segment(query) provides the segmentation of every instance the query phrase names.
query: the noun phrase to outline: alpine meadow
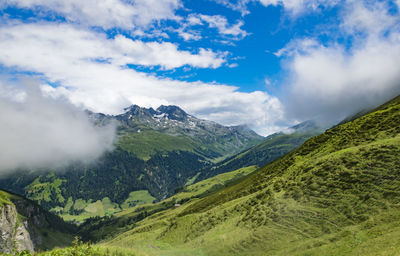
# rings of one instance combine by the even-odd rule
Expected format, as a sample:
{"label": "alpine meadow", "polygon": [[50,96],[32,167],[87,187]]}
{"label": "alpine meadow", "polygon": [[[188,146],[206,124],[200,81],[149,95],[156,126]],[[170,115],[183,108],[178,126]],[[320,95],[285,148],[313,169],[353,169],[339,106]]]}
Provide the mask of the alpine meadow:
{"label": "alpine meadow", "polygon": [[0,255],[9,256],[359,256],[400,256],[400,0],[157,0],[8,0],[0,3]]}

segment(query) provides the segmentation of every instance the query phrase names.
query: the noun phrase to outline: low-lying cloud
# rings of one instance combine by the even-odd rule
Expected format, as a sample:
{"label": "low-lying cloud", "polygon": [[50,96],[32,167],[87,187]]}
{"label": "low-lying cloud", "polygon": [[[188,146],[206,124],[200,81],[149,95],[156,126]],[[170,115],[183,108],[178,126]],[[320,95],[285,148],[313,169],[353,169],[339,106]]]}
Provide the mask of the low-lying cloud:
{"label": "low-lying cloud", "polygon": [[103,126],[97,126],[93,124],[85,113],[65,100],[44,97],[39,87],[30,81],[27,86],[19,86],[21,90],[15,89],[15,85],[7,86],[4,82],[0,82],[0,174],[8,173],[19,168],[27,168],[31,169],[42,168],[58,168],[74,162],[81,162],[88,163],[99,157],[106,151],[112,149],[115,136],[115,126],[111,124]]}
{"label": "low-lying cloud", "polygon": [[342,13],[343,22],[339,25],[344,36],[350,39],[352,45],[348,46],[336,42],[325,44],[311,38],[292,41],[286,48],[279,51],[277,55],[284,55],[288,57],[286,61],[289,73],[289,79],[284,102],[288,118],[302,120],[319,118],[326,121],[335,122],[355,113],[372,108],[400,94],[400,17],[392,14],[384,3],[369,4],[361,1],[348,1],[346,8]]}

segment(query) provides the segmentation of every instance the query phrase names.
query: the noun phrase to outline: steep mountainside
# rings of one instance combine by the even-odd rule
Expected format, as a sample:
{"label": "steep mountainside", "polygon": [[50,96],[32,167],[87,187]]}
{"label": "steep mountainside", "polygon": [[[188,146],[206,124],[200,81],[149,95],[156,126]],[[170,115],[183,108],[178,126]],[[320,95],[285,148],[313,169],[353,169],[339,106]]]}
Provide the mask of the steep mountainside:
{"label": "steep mountainside", "polygon": [[[397,255],[400,249],[399,237],[400,231],[400,96],[391,102],[366,115],[333,128],[307,141],[299,148],[258,170],[243,180],[203,197],[190,199],[177,206],[161,203],[157,205],[168,208],[156,213],[137,208],[135,217],[125,219],[125,223],[130,225],[130,230],[108,238],[102,245],[107,247],[130,248],[125,250],[140,251],[145,255]],[[97,232],[102,233],[102,223],[97,223]]]}
{"label": "steep mountainside", "polygon": [[200,171],[196,177],[197,181],[212,177],[218,174],[231,171],[248,166],[256,165],[260,167],[271,162],[280,157],[300,146],[308,139],[321,133],[323,129],[313,121],[307,121],[289,128],[284,132],[275,133],[269,136],[261,143],[236,155],[235,155],[217,163]]}
{"label": "steep mountainside", "polygon": [[263,138],[247,128],[242,126],[236,127],[226,127],[213,122],[195,118],[176,106],[161,106],[156,110],[132,106],[127,108],[125,113],[117,116],[89,113],[92,120],[99,125],[111,122],[116,122],[118,129],[118,140],[113,151],[107,153],[95,163],[90,165],[74,164],[62,170],[40,170],[32,171],[28,170],[16,172],[11,176],[0,179],[0,188],[6,189],[25,196],[36,201],[45,208],[60,215],[65,219],[80,221],[88,217],[108,215],[127,207],[163,199],[175,193],[176,189],[181,187],[200,170],[211,165],[213,161],[235,154],[260,142]]}
{"label": "steep mountainside", "polygon": [[76,228],[63,222],[60,218],[53,215],[45,211],[33,202],[24,198],[0,190],[0,253],[10,253],[14,250],[20,251],[27,250],[32,252],[38,250],[39,248],[43,250],[50,249],[56,246],[61,246],[70,245],[72,240],[72,233],[76,232]]}
{"label": "steep mountainside", "polygon": [[[245,126],[238,126],[226,127],[211,121],[202,120],[186,113],[177,106],[161,106],[155,110],[151,108],[147,109],[134,105],[126,109],[124,114],[109,118],[118,120],[121,138],[119,144],[125,150],[134,153],[144,159],[146,159],[158,152],[165,152],[173,150],[180,150],[191,151],[209,160],[213,160],[223,158],[241,151],[262,141],[263,138]],[[148,133],[158,138],[153,141],[149,140],[143,141],[138,139],[147,137],[142,135],[139,136],[134,133]]]}

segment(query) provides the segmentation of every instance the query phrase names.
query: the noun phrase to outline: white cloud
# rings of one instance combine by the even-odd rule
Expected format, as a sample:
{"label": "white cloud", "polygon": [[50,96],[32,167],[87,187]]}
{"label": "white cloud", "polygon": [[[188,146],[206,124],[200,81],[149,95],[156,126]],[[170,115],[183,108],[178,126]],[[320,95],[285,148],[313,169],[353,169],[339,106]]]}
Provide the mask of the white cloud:
{"label": "white cloud", "polygon": [[[62,64],[75,62],[76,66],[85,63],[103,62],[121,66],[129,64],[148,66],[160,66],[164,69],[171,69],[188,65],[201,68],[216,68],[222,65],[225,61],[224,57],[225,53],[215,53],[210,50],[200,49],[198,54],[193,54],[187,51],[179,51],[177,45],[165,42],[161,43],[155,42],[143,42],[139,40],[132,40],[121,35],[116,36],[114,39],[107,39],[104,34],[92,32],[76,28],[69,25],[41,24],[22,24],[18,25],[10,26],[0,28],[0,47],[3,51],[0,57],[7,66],[26,64],[19,63],[23,56],[30,61],[25,65],[34,65],[34,70],[40,72],[47,63]],[[63,49],[60,53],[56,54],[52,53],[56,49]]]}
{"label": "white cloud", "polygon": [[221,42],[225,41],[229,43],[229,40],[239,40],[249,35],[249,33],[242,29],[244,22],[239,20],[234,24],[229,24],[229,23],[226,17],[219,15],[212,15],[214,16],[199,14],[189,14],[185,20],[181,21],[180,28],[176,29],[175,32],[186,41],[195,40],[199,40],[203,38],[200,31],[202,25],[212,29],[216,29],[220,36],[221,36],[225,39],[219,41]]}
{"label": "white cloud", "polygon": [[66,101],[61,99],[56,100],[44,97],[40,91],[37,84],[27,83],[26,89],[16,89],[15,84],[11,86],[4,81],[0,81],[0,88],[0,174],[6,173],[18,168],[48,168],[61,167],[72,162],[81,161],[87,163],[99,157],[106,151],[112,149],[115,136],[115,128],[112,124],[105,126],[96,126],[92,124],[84,113]]}
{"label": "white cloud", "polygon": [[178,28],[176,31],[181,38],[182,38],[186,41],[190,41],[192,40],[197,41],[202,39],[201,33],[197,31],[190,29],[189,29],[185,26]]}
{"label": "white cloud", "polygon": [[400,93],[400,32],[396,24],[399,22],[399,17],[392,16],[387,11],[383,11],[381,3],[369,4],[365,2],[349,1],[346,10],[343,14],[343,22],[341,26],[343,33],[352,38],[352,46],[348,48],[336,42],[325,45],[315,40],[306,39],[293,41],[280,53],[288,56],[287,63],[290,77],[289,86],[285,89],[288,94],[286,101],[288,113],[291,118],[308,119],[318,116],[327,119],[333,120],[343,118],[360,110],[374,106],[392,98]]}
{"label": "white cloud", "polygon": [[247,6],[248,4],[251,0],[238,0],[234,1],[228,0],[214,0],[214,1],[227,7],[233,10],[238,11],[242,14],[242,16],[246,15],[250,13],[248,10]]}
{"label": "white cloud", "polygon": [[175,14],[175,10],[182,6],[180,0],[133,0],[129,1],[117,0],[7,0],[2,6],[17,6],[21,8],[30,8],[28,9],[39,8],[45,10],[53,11],[65,17],[69,22],[75,22],[92,26],[99,26],[107,29],[115,27],[130,29],[136,26],[145,26],[156,20],[169,19],[176,19]]}
{"label": "white cloud", "polygon": [[301,54],[306,52],[311,49],[319,46],[319,44],[316,40],[309,38],[305,38],[307,39],[295,39],[289,42],[286,46],[274,53],[273,54],[278,57],[287,56],[292,56],[296,54]]}
{"label": "white cloud", "polygon": [[206,15],[199,15],[198,17],[209,25],[210,28],[216,28],[220,34],[225,35],[233,36],[238,38],[239,39],[246,37],[249,34],[245,31],[240,28],[244,25],[243,21],[238,21],[236,24],[230,25],[227,20],[226,17],[219,15],[212,15],[214,16]]}
{"label": "white cloud", "polygon": [[155,66],[159,65],[166,69],[171,69],[188,65],[201,68],[219,68],[225,61],[226,52],[217,54],[212,51],[201,48],[200,49],[198,54],[193,54],[187,51],[179,51],[177,45],[166,42],[161,43],[155,42],[149,42],[145,43],[139,40],[134,41],[123,36],[119,35],[114,39],[114,43],[118,51],[122,53],[124,57],[118,57],[117,63],[122,65],[130,63],[147,66]]}
{"label": "white cloud", "polygon": [[394,25],[398,24],[399,20],[398,17],[390,15],[388,12],[388,7],[386,2],[378,2],[372,5],[367,5],[362,1],[348,1],[345,10],[344,18],[343,22],[341,26],[345,31],[346,33],[351,34],[363,33],[367,36],[372,37],[378,37],[380,36],[389,30],[392,30]]}
{"label": "white cloud", "polygon": [[262,5],[267,6],[276,6],[280,5],[284,7],[286,11],[290,12],[293,15],[297,15],[304,12],[309,10],[314,11],[318,9],[322,6],[326,6],[328,7],[336,5],[339,1],[340,0],[258,0]]}
{"label": "white cloud", "polygon": [[269,78],[265,78],[264,81],[264,82],[266,86],[266,87],[270,87],[272,84],[271,80]]}
{"label": "white cloud", "polygon": [[[94,111],[112,114],[119,113],[122,109],[130,104],[136,104],[147,107],[157,107],[161,104],[171,104],[180,106],[192,114],[228,125],[233,125],[247,123],[260,132],[264,134],[276,129],[274,122],[282,116],[281,107],[279,100],[263,92],[244,93],[238,92],[236,87],[198,82],[192,83],[160,78],[120,66],[131,62],[163,65],[165,68],[189,63],[194,66],[204,66],[212,67],[222,62],[220,58],[213,58],[211,52],[201,49],[197,55],[190,55],[186,52],[177,51],[173,45],[165,44],[151,44],[139,43],[123,37],[118,37],[114,40],[108,39],[103,35],[78,29],[68,25],[30,24],[21,24],[0,28],[0,63],[5,66],[19,70],[39,73],[45,80],[59,84],[57,88],[48,86],[44,89],[51,95],[64,95],[77,105],[81,105]],[[162,58],[150,51],[160,52],[164,50],[174,54],[163,53]],[[142,47],[151,53],[140,55]]]}

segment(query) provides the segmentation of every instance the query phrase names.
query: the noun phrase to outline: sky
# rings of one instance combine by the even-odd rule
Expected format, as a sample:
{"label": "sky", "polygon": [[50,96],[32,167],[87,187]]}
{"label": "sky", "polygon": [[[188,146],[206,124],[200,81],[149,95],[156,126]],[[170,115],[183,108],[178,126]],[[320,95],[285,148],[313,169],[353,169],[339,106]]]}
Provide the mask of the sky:
{"label": "sky", "polygon": [[375,106],[400,94],[400,0],[221,0],[0,0],[0,103],[10,106],[11,102],[24,101],[22,94],[30,93],[16,81],[27,78],[37,80],[42,94],[53,99],[65,99],[76,108],[111,114],[120,114],[129,104],[155,108],[161,105],[178,105],[190,114],[226,125],[246,124],[261,135],[267,135],[299,122],[312,119],[333,123],[359,111]]}

